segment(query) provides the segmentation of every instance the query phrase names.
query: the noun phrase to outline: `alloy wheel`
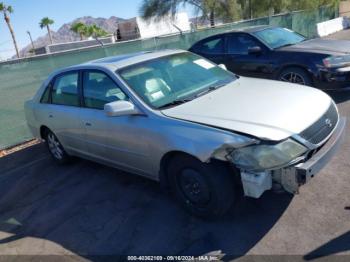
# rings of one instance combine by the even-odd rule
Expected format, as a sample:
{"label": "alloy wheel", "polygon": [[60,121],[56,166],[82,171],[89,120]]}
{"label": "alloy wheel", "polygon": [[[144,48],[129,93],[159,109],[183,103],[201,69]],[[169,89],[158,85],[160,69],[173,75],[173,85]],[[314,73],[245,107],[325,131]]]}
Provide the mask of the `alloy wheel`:
{"label": "alloy wheel", "polygon": [[281,81],[289,82],[298,84],[302,85],[306,85],[306,84],[305,80],[303,76],[295,72],[289,72],[287,73],[282,75],[280,78]]}
{"label": "alloy wheel", "polygon": [[49,133],[47,136],[47,140],[49,148],[49,149],[52,154],[56,159],[60,160],[64,157],[63,156],[64,153],[59,141],[57,139],[53,133]]}

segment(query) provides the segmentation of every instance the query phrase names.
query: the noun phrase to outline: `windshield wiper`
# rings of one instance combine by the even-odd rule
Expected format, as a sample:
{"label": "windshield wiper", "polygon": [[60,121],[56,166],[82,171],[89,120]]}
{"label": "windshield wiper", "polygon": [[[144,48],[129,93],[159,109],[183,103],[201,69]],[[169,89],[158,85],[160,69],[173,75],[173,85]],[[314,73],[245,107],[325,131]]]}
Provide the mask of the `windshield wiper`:
{"label": "windshield wiper", "polygon": [[219,82],[206,88],[205,90],[198,93],[188,98],[178,99],[175,100],[158,107],[158,109],[163,109],[171,106],[175,106],[181,104],[191,101],[196,98],[206,94],[219,88],[226,85],[232,81],[219,81]]}
{"label": "windshield wiper", "polygon": [[280,46],[275,49],[277,49],[283,47],[292,46],[305,41],[309,39],[306,38],[298,42],[294,43],[288,43]]}
{"label": "windshield wiper", "polygon": [[159,107],[158,108],[158,109],[162,109],[172,106],[174,106],[179,105],[190,101],[193,99],[179,99],[172,101],[163,105]]}
{"label": "windshield wiper", "polygon": [[221,83],[214,85],[209,86],[208,88],[201,92],[197,93],[194,97],[195,98],[202,96],[211,92],[221,87],[226,85],[228,83],[226,82],[221,82]]}
{"label": "windshield wiper", "polygon": [[285,44],[280,46],[275,49],[278,49],[284,47],[295,45],[293,42],[293,44],[291,43],[287,43],[289,44]]}

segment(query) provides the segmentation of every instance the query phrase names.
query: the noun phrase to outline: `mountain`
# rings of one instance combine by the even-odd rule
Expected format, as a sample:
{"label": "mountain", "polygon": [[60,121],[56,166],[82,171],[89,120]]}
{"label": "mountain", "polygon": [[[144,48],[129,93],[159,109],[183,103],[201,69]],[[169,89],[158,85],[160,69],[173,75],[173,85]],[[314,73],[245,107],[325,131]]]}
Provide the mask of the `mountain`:
{"label": "mountain", "polygon": [[[51,30],[52,37],[54,43],[59,43],[70,42],[80,40],[80,37],[72,31],[70,29],[71,25],[78,22],[82,22],[88,25],[96,24],[98,26],[110,33],[114,33],[116,29],[117,23],[121,22],[126,20],[112,15],[110,18],[94,18],[90,16],[81,17],[76,19],[69,23],[62,25],[56,32]],[[46,35],[38,38],[34,41],[34,45],[36,48],[44,46],[50,44],[49,35],[46,33]],[[29,45],[20,50],[20,57],[26,56],[32,47],[30,43]],[[42,30],[46,30],[46,28]]]}

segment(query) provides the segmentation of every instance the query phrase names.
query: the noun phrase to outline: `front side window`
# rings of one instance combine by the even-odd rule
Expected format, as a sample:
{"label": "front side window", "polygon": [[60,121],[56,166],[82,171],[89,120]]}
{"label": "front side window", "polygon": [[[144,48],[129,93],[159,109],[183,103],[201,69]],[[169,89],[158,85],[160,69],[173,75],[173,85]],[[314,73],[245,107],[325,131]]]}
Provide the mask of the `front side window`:
{"label": "front side window", "polygon": [[224,42],[223,37],[218,37],[202,43],[199,48],[200,48],[200,52],[208,54],[216,54],[223,53],[224,51]]}
{"label": "front side window", "polygon": [[54,104],[72,106],[79,106],[78,85],[78,72],[73,72],[75,73],[67,73],[63,75],[58,76],[55,80],[52,89],[51,95],[52,103]]}
{"label": "front side window", "polygon": [[97,109],[103,109],[105,104],[116,101],[121,100],[128,100],[128,98],[121,90],[115,82],[109,77],[105,73],[93,71],[87,71],[83,73],[83,89],[84,103],[85,107]]}
{"label": "front side window", "polygon": [[293,45],[301,42],[306,40],[306,38],[301,35],[290,30],[285,28],[270,28],[260,31],[256,32],[253,34],[268,46],[273,49],[279,48],[284,46]]}
{"label": "front side window", "polygon": [[181,53],[151,60],[133,65],[117,71],[123,79],[137,94],[143,100],[152,107],[157,108],[162,108],[172,103],[176,103],[182,101],[196,98],[200,95],[224,85],[235,80],[236,76],[199,56],[189,53]]}
{"label": "front side window", "polygon": [[239,34],[236,34],[228,36],[227,49],[228,54],[248,54],[249,47],[250,48],[258,46],[261,46],[257,41],[250,36],[249,35]]}

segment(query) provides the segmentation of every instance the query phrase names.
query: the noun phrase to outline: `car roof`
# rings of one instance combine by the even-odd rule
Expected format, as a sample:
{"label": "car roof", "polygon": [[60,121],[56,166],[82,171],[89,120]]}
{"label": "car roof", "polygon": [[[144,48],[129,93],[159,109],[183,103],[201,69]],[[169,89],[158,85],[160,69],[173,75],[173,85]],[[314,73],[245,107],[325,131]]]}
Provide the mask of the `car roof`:
{"label": "car roof", "polygon": [[229,32],[243,32],[252,33],[264,30],[270,28],[275,28],[274,26],[264,25],[260,25],[256,26],[252,26],[240,28],[228,31]]}
{"label": "car roof", "polygon": [[224,32],[209,36],[200,40],[193,45],[195,45],[212,37],[223,36],[227,34],[234,33],[241,33],[239,32],[249,33],[249,34],[265,30],[265,29],[276,28],[276,26],[263,25],[259,25],[257,26],[252,26],[239,28],[235,29],[231,29]]}
{"label": "car roof", "polygon": [[178,53],[187,52],[186,50],[176,49],[165,49],[167,50],[149,51],[139,52],[107,57],[99,59],[86,62],[82,64],[77,65],[66,68],[66,69],[73,70],[88,68],[101,67],[106,67],[110,69],[115,70],[134,64],[161,57]]}
{"label": "car roof", "polygon": [[89,61],[84,63],[62,68],[56,70],[51,73],[46,81],[51,81],[51,79],[60,74],[65,73],[70,71],[88,69],[106,69],[110,71],[115,71],[121,68],[131,65],[165,56],[186,52],[189,51],[178,49],[165,49],[163,50],[149,51],[132,53],[114,56],[111,56],[95,60]]}

